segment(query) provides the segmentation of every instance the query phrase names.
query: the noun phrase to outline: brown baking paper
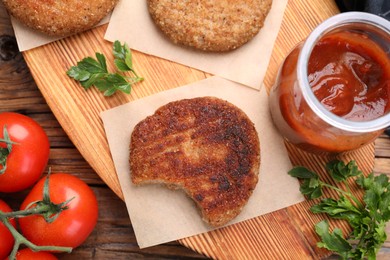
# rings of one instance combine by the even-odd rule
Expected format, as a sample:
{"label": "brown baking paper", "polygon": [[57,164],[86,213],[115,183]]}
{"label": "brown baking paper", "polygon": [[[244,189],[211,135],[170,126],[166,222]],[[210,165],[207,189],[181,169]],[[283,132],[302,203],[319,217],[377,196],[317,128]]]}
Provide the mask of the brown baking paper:
{"label": "brown baking paper", "polygon": [[131,1],[121,0],[114,10],[107,30],[104,38],[110,41],[119,40],[128,44],[130,48],[195,68],[251,87],[256,89],[260,89],[271,55],[274,43],[280,27],[287,2],[287,0],[273,0],[271,9],[260,32],[250,41],[236,50],[230,52],[220,53],[208,53],[176,45],[166,38],[155,25],[150,17],[147,8],[147,1],[143,0]]}
{"label": "brown baking paper", "polygon": [[[38,47],[61,39],[66,37],[50,36],[40,32],[32,29],[26,26],[13,17],[11,15],[11,22],[13,27],[19,50],[20,52],[24,51]],[[101,20],[96,26],[98,26],[109,22],[110,17],[111,13]]]}
{"label": "brown baking paper", "polygon": [[191,236],[212,230],[209,226],[202,221],[200,214],[194,202],[181,191],[177,190],[169,190],[165,186],[155,184],[136,187],[131,182],[129,164],[129,146],[131,133],[135,125],[146,117],[153,114],[156,109],[170,101],[203,96],[214,96],[228,101],[242,109],[254,123],[259,135],[261,150],[261,161],[259,181],[248,203],[244,208],[240,215],[229,224],[236,223],[298,203],[304,200],[299,191],[299,185],[296,179],[290,177],[287,173],[291,166],[283,141],[272,124],[268,108],[268,97],[264,87],[261,92],[218,77],[214,77],[188,85],[163,92],[145,98],[134,101],[103,112],[101,114],[110,148],[131,221],[139,246],[143,248]]}

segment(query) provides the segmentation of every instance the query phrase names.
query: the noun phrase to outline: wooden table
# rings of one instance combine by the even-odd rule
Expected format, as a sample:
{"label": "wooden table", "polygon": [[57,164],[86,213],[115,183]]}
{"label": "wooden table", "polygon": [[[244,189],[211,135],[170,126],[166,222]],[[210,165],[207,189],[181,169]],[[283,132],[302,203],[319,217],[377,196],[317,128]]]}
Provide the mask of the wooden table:
{"label": "wooden table", "polygon": [[[85,243],[70,254],[61,255],[60,259],[125,259],[152,258],[157,259],[161,258],[168,259],[178,258],[183,259],[205,259],[205,257],[175,242],[140,250],[136,242],[135,237],[124,202],[114,194],[92,169],[79,153],[67,136],[50,110],[36,85],[22,56],[18,50],[8,15],[1,3],[0,8],[0,112],[12,111],[28,115],[42,125],[49,137],[51,145],[50,159],[48,165],[53,172],[64,172],[73,174],[79,177],[91,186],[97,197],[99,205],[99,218],[96,228]],[[25,196],[27,191],[15,194],[0,194],[0,198],[9,203],[12,208],[17,209]]]}
{"label": "wooden table", "polygon": [[[18,50],[8,15],[1,4],[0,6],[0,112],[7,111],[15,111],[30,116],[42,125],[48,134],[51,145],[51,150],[49,164],[53,172],[65,172],[73,174],[79,177],[90,185],[97,196],[99,204],[99,218],[98,223],[94,231],[85,243],[68,255],[60,255],[60,259],[136,259],[140,258],[167,259],[205,259],[206,257],[196,253],[176,242],[169,243],[141,250],[138,248],[125,205],[107,186],[87,163],[69,139],[52,113],[37,87],[21,54]],[[383,134],[375,143],[376,155],[374,172],[387,173],[390,177],[390,138]],[[22,192],[15,194],[0,194],[0,198],[8,202],[13,208],[17,209],[27,192]],[[390,259],[390,226],[387,230],[389,237],[379,254],[377,259]]]}

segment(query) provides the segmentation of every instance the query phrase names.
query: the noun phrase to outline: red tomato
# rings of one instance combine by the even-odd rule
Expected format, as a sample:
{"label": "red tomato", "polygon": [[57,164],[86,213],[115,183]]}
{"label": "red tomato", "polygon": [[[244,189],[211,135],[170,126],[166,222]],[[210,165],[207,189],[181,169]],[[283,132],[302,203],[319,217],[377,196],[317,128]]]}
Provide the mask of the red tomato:
{"label": "red tomato", "polygon": [[[95,195],[89,186],[84,182],[78,178],[72,175],[63,173],[50,174],[49,185],[50,198],[53,203],[59,204],[73,198],[68,205],[68,209],[62,211],[56,220],[51,223],[47,223],[42,216],[36,215],[20,218],[19,223],[23,234],[28,240],[38,245],[66,246],[74,248],[83,243],[93,230],[96,224],[98,215],[98,207]],[[21,206],[22,211],[31,203],[43,199],[43,192],[44,182],[46,178],[42,178],[32,189],[23,202]]]}
{"label": "red tomato", "polygon": [[52,254],[44,251],[35,252],[28,248],[24,248],[26,249],[19,250],[16,255],[16,260],[56,260],[59,259]]}
{"label": "red tomato", "polygon": [[[6,126],[11,141],[18,143],[12,145],[12,150],[6,160],[7,167],[4,173],[0,177],[0,192],[14,192],[23,190],[33,185],[41,176],[48,162],[50,149],[48,137],[41,126],[31,118],[17,113],[5,112],[0,114],[0,138],[4,140],[3,131],[4,126]],[[5,143],[0,142],[0,147],[4,148],[7,147]],[[0,165],[0,170],[4,167]]]}
{"label": "red tomato", "polygon": [[[2,223],[0,221],[0,259],[3,259],[9,255],[12,250],[14,244],[14,240],[13,236],[6,226]],[[4,201],[0,200],[0,211],[5,212],[11,212],[12,210]],[[9,220],[14,227],[15,227],[15,223],[16,224],[14,219]]]}

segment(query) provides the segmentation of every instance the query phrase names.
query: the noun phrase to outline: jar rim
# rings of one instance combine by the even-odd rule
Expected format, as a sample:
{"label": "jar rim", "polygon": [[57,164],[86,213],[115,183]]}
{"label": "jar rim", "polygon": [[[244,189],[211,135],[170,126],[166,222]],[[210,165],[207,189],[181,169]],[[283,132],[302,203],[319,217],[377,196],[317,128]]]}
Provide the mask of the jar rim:
{"label": "jar rim", "polygon": [[370,25],[390,34],[390,21],[376,15],[362,12],[346,12],[330,17],[319,25],[313,30],[305,41],[299,55],[297,65],[298,70],[297,75],[298,81],[303,95],[310,108],[323,120],[329,124],[343,130],[353,132],[371,132],[384,129],[390,125],[390,111],[385,115],[375,119],[367,121],[353,121],[345,119],[330,112],[316,97],[310,86],[308,78],[308,62],[312,51],[316,43],[323,35],[332,30],[347,24],[354,23],[362,23]]}

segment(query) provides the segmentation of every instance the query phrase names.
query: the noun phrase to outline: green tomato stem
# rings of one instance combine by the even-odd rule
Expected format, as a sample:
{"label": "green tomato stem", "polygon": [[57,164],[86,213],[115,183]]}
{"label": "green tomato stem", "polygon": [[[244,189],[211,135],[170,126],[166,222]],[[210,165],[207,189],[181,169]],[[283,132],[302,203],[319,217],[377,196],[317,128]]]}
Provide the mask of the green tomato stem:
{"label": "green tomato stem", "polygon": [[0,175],[4,173],[5,173],[7,166],[7,158],[9,154],[10,154],[12,150],[12,146],[17,143],[11,140],[7,130],[6,125],[4,125],[3,130],[3,138],[0,138],[0,143],[4,143],[8,146],[6,148],[0,147],[0,164],[2,167],[0,170]]}
{"label": "green tomato stem", "polygon": [[345,191],[339,188],[332,185],[330,185],[324,182],[321,182],[322,186],[332,189],[348,197],[353,200],[356,204],[358,208],[363,209],[364,209],[364,206],[362,204],[352,193],[348,192]]}
{"label": "green tomato stem", "polygon": [[136,82],[144,80],[144,78],[139,76],[133,68],[131,68],[131,72],[135,75],[136,79],[135,83]]}
{"label": "green tomato stem", "polygon": [[45,213],[52,209],[50,205],[42,204],[41,205],[23,210],[16,211],[10,212],[1,212],[0,210],[0,217],[11,218],[19,218],[28,216],[32,215],[36,215]]}
{"label": "green tomato stem", "polygon": [[123,77],[126,78],[130,84],[134,84],[142,81],[145,79],[142,77],[138,77],[140,76],[136,75],[136,73],[132,71],[136,77],[126,76]]}
{"label": "green tomato stem", "polygon": [[8,218],[9,217],[6,217],[4,212],[0,211],[0,221],[6,226],[13,236],[15,240],[14,245],[14,246],[10,255],[9,254],[9,259],[12,260],[16,259],[16,255],[20,245],[24,244],[32,250],[35,251],[48,251],[65,252],[69,253],[73,251],[71,247],[51,246],[39,246],[27,240],[22,234],[18,232],[10,222]]}
{"label": "green tomato stem", "polygon": [[346,185],[347,190],[350,195],[351,199],[355,202],[359,209],[363,210],[365,208],[363,204],[354,196],[347,181],[344,181],[345,187]]}
{"label": "green tomato stem", "polygon": [[4,143],[8,145],[9,144],[17,144],[17,143],[12,141],[8,139],[4,139],[0,138],[0,142]]}
{"label": "green tomato stem", "polygon": [[14,218],[20,218],[29,216],[34,215],[41,215],[49,223],[51,223],[57,218],[61,211],[67,209],[67,205],[73,198],[69,200],[59,204],[55,204],[50,200],[49,191],[49,178],[50,172],[45,181],[43,196],[43,201],[36,201],[29,204],[26,209],[17,211],[9,212],[2,212],[0,209],[0,222],[2,223],[9,229],[15,240],[14,246],[12,251],[8,259],[15,259],[18,250],[21,244],[25,245],[34,251],[47,251],[66,252],[70,253],[73,249],[70,247],[48,246],[40,246],[36,245],[28,240],[20,233],[16,230],[10,222],[9,219]]}

